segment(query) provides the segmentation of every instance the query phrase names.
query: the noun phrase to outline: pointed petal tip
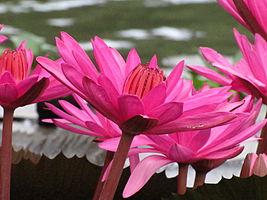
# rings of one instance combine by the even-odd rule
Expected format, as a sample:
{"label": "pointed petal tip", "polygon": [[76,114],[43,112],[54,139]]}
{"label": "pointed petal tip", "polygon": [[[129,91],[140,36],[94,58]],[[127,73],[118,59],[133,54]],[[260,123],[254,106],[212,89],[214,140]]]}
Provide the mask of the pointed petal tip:
{"label": "pointed petal tip", "polygon": [[152,68],[158,68],[158,65],[157,58],[156,54],[154,54],[149,63],[149,67]]}

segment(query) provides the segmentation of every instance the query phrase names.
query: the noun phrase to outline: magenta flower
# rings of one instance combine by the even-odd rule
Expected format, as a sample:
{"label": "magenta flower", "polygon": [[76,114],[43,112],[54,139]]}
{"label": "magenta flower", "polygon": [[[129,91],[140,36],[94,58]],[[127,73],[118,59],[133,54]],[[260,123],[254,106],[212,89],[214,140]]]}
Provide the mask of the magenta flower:
{"label": "magenta flower", "polygon": [[[8,38],[2,35],[0,35],[0,44],[7,40]],[[3,24],[0,24],[0,31],[3,27]]]}
{"label": "magenta flower", "polygon": [[50,75],[39,66],[36,67],[30,75],[30,72],[33,60],[33,55],[31,50],[25,49],[25,43],[24,41],[17,50],[11,51],[8,49],[4,51],[0,57],[0,91],[2,91],[0,94],[0,105],[6,108],[12,109],[29,104],[51,99],[59,97],[66,95],[70,93],[69,89],[62,85],[57,81]]}
{"label": "magenta flower", "polygon": [[267,38],[267,20],[266,22],[267,16],[266,12],[267,6],[267,0],[217,0],[225,10],[231,14],[235,19],[249,30],[254,34],[257,33],[261,35],[266,41]]}
{"label": "magenta flower", "polygon": [[[239,120],[229,124],[209,129],[182,133],[183,132],[178,133],[161,135],[146,135],[147,140],[143,139],[138,145],[143,147],[130,150],[130,155],[136,153],[156,153],[159,155],[150,155],[143,159],[136,167],[132,173],[124,189],[123,196],[126,198],[132,195],[142,188],[144,185],[159,168],[173,162],[177,162],[181,168],[185,165],[192,164],[204,160],[219,160],[221,165],[221,160],[225,160],[237,156],[243,150],[243,146],[238,145],[254,135],[266,124],[266,120],[253,125],[261,107],[261,102],[259,101],[253,108],[252,105],[253,100],[250,97],[246,98],[247,103],[241,106],[236,112],[246,114],[239,117]],[[148,144],[150,147],[146,148],[143,146]]]}
{"label": "magenta flower", "polygon": [[10,186],[11,164],[12,136],[12,126],[14,110],[18,107],[33,103],[63,96],[69,94],[70,90],[66,87],[62,85],[53,77],[45,71],[39,66],[36,67],[30,75],[30,72],[33,60],[33,55],[31,50],[25,49],[25,42],[23,42],[18,49],[11,51],[7,48],[0,57],[0,104],[4,109],[2,136],[1,160],[0,167],[1,165],[0,174],[0,199],[6,200],[10,200]]}
{"label": "magenta flower", "polygon": [[[152,133],[163,133],[172,132],[177,129],[186,130],[190,127],[199,127],[201,123],[202,129],[212,126],[218,123],[223,123],[233,118],[233,115],[228,113],[214,113],[210,114],[204,113],[197,113],[198,121],[192,116],[181,119],[183,111],[183,104],[175,100],[181,91],[182,85],[175,84],[179,81],[183,68],[183,62],[179,63],[170,75],[165,79],[163,75],[163,71],[158,67],[155,55],[150,62],[142,65],[140,59],[135,50],[131,50],[128,56],[126,63],[118,52],[114,49],[108,47],[100,38],[96,37],[92,40],[93,50],[99,72],[90,59],[75,40],[65,33],[61,33],[61,39],[56,39],[59,52],[66,64],[58,65],[55,62],[43,57],[36,58],[40,64],[60,81],[89,102],[102,114],[116,123],[124,131],[133,134],[138,134],[149,130]],[[183,121],[184,123],[175,123],[169,124],[176,120]]]}
{"label": "magenta flower", "polygon": [[109,200],[113,199],[123,168],[124,163],[134,136],[145,132],[152,134],[165,134],[180,130],[183,131],[195,129],[203,129],[225,123],[237,116],[228,112],[216,112],[214,108],[210,111],[209,109],[197,110],[192,108],[192,110],[187,112],[183,112],[183,103],[179,102],[179,93],[189,88],[183,89],[183,81],[179,82],[183,67],[183,61],[177,65],[169,76],[165,79],[163,72],[158,66],[156,56],[153,57],[149,63],[141,64],[140,58],[135,50],[131,50],[125,62],[120,54],[114,49],[107,46],[100,38],[96,37],[92,40],[93,52],[97,66],[96,68],[91,60],[76,41],[66,33],[61,33],[61,39],[56,38],[57,47],[61,56],[65,63],[59,65],[53,61],[43,57],[37,58],[38,62],[48,71],[64,84],[84,99],[88,101],[94,108],[106,117],[116,123],[122,131],[122,136],[117,150],[106,182],[98,200]]}
{"label": "magenta flower", "polygon": [[232,89],[237,91],[244,92],[251,94],[258,98],[262,98],[264,103],[267,104],[267,74],[266,65],[267,61],[265,55],[267,51],[267,43],[260,35],[256,34],[254,44],[251,44],[248,40],[244,35],[240,35],[235,29],[234,34],[239,47],[244,57],[237,63],[234,66],[231,64],[222,56],[215,51],[209,48],[201,48],[201,51],[205,59],[209,62],[221,72],[225,75],[224,76],[210,69],[204,67],[196,66],[187,66],[192,70],[204,76],[209,79],[219,83],[219,84],[232,86]]}

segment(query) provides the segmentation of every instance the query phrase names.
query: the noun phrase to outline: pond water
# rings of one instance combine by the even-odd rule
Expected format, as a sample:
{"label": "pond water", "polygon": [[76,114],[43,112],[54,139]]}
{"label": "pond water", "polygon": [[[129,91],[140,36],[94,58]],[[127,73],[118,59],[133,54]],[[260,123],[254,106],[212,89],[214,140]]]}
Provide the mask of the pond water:
{"label": "pond water", "polygon": [[179,55],[192,54],[198,54],[198,46],[210,46],[226,54],[233,54],[237,48],[232,35],[232,28],[238,24],[213,0],[107,0],[31,0],[13,1],[3,0],[0,4],[0,23],[7,25],[2,32],[12,37],[10,38],[17,43],[25,38],[29,40],[29,46],[34,49],[36,55],[48,52],[52,57],[56,57],[54,45],[54,37],[58,35],[60,31],[66,31],[77,39],[87,51],[91,51],[91,46],[88,42],[91,38],[97,35],[107,40],[110,45],[118,49],[125,57],[130,48],[136,48],[146,63],[152,55],[156,53],[162,66],[165,67],[174,67],[164,65],[161,61],[166,57]]}

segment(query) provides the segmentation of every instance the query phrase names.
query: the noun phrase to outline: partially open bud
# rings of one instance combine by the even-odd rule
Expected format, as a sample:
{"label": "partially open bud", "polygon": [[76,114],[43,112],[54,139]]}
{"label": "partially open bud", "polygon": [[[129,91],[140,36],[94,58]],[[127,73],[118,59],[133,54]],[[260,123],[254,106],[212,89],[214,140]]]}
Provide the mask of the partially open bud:
{"label": "partially open bud", "polygon": [[246,156],[246,157],[243,164],[240,176],[241,177],[245,178],[253,175],[254,174],[262,177],[267,175],[267,155],[265,154],[260,154],[258,155],[254,153],[251,153]]}
{"label": "partially open bud", "polygon": [[137,95],[138,97],[142,98],[152,89],[158,85],[164,80],[163,71],[158,68],[149,66],[149,63],[146,64],[140,64],[135,68],[132,71],[129,75],[125,83],[123,91],[124,93]]}
{"label": "partially open bud", "polygon": [[15,81],[19,81],[25,79],[28,73],[28,64],[27,59],[26,50],[17,50],[11,51],[8,49],[4,51],[0,57],[0,75],[4,74],[5,72],[9,72],[13,77]]}

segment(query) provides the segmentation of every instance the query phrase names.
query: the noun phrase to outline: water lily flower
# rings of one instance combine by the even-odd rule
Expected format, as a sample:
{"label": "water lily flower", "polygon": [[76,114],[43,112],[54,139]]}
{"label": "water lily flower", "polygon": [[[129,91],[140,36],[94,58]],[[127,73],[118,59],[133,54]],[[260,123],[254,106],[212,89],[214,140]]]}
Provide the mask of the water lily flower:
{"label": "water lily flower", "polygon": [[18,107],[24,106],[29,104],[64,96],[70,93],[69,89],[61,84],[52,76],[39,66],[37,66],[31,74],[30,72],[33,60],[33,55],[30,49],[25,49],[25,41],[15,50],[11,52],[10,48],[5,50],[0,57],[0,104],[4,110],[3,122],[2,137],[1,162],[0,195],[0,199],[9,200],[10,196],[10,176],[11,172],[12,126],[14,110]]}
{"label": "water lily flower", "polygon": [[[139,191],[155,172],[161,167],[173,162],[178,162],[180,168],[190,164],[205,160],[219,160],[222,164],[221,160],[226,160],[234,157],[243,151],[243,147],[239,144],[253,136],[265,125],[267,120],[263,120],[263,121],[253,125],[261,107],[261,100],[255,106],[251,107],[252,98],[245,99],[250,102],[245,105],[242,105],[237,112],[241,112],[250,109],[244,117],[244,115],[240,116],[240,120],[226,125],[215,127],[210,129],[188,132],[183,132],[161,135],[144,135],[148,140],[143,139],[138,145],[143,147],[141,148],[131,149],[130,154],[139,153],[156,153],[159,155],[150,155],[143,159],[136,167],[132,173],[124,189],[123,196],[126,198]],[[148,145],[148,148],[142,145]]]}
{"label": "water lily flower", "polygon": [[[0,35],[0,44],[7,40],[8,38],[2,35]],[[3,27],[3,24],[0,24],[0,31]]]}
{"label": "water lily flower", "polygon": [[140,59],[135,49],[131,50],[125,62],[121,55],[114,49],[107,46],[100,38],[96,37],[92,40],[93,52],[96,62],[97,68],[93,63],[77,42],[68,34],[63,32],[60,39],[56,38],[57,47],[61,56],[65,63],[60,65],[49,59],[42,57],[36,58],[40,65],[73,91],[91,104],[95,109],[118,125],[122,131],[121,141],[114,158],[110,172],[100,197],[99,200],[104,200],[113,199],[123,168],[124,163],[134,136],[145,132],[152,134],[164,134],[180,130],[186,131],[194,129],[204,129],[225,123],[237,116],[228,112],[209,112],[192,110],[191,114],[183,115],[183,103],[179,102],[177,97],[182,88],[182,84],[177,84],[183,69],[183,61],[178,64],[167,78],[164,77],[163,72],[158,66],[156,56],[154,56],[149,63],[142,64]]}
{"label": "water lily flower", "polygon": [[210,69],[203,67],[190,65],[189,68],[194,71],[207,78],[219,83],[223,85],[231,85],[233,90],[244,92],[251,94],[258,98],[262,98],[264,103],[267,104],[267,89],[266,91],[267,80],[266,76],[267,72],[265,67],[267,62],[265,55],[267,50],[267,43],[260,35],[256,34],[254,44],[250,43],[246,36],[239,34],[237,30],[234,30],[234,34],[239,47],[241,52],[242,52],[243,58],[238,62],[234,65],[230,64],[224,57],[215,51],[209,48],[203,47],[201,51],[205,59],[209,62],[221,72],[224,74],[222,75]]}
{"label": "water lily flower", "polygon": [[[194,71],[204,76],[209,79],[219,83],[219,84],[231,86],[233,90],[234,90],[251,94],[257,98],[262,98],[264,104],[267,104],[267,73],[266,66],[267,62],[266,57],[267,47],[267,43],[260,35],[256,34],[254,44],[250,43],[246,36],[239,34],[237,30],[234,30],[234,34],[239,47],[241,52],[242,52],[243,58],[238,62],[234,65],[230,64],[224,57],[215,51],[209,48],[201,48],[201,51],[205,59],[209,62],[223,74],[219,74],[211,69],[205,67],[195,66],[190,65],[189,68]],[[260,141],[257,152],[260,153],[267,152],[267,129],[263,129],[261,137],[264,138]]]}
{"label": "water lily flower", "polygon": [[264,154],[258,154],[260,155],[253,153],[248,153],[244,161],[240,175],[240,177],[246,178],[255,174],[255,175],[263,177],[267,175],[267,155],[263,153]]}
{"label": "water lily flower", "polygon": [[254,34],[257,33],[261,35],[266,41],[267,39],[267,21],[266,23],[267,16],[266,12],[267,6],[267,0],[217,0],[222,7],[228,12],[240,23],[244,26],[250,31]]}
{"label": "water lily flower", "polygon": [[52,76],[40,67],[39,64],[30,74],[31,66],[32,68],[33,56],[31,50],[25,48],[25,42],[23,42],[17,50],[11,51],[8,49],[5,50],[0,57],[0,90],[2,91],[0,95],[0,105],[5,108],[12,109],[23,106],[29,104],[43,101],[59,97],[64,96],[70,93],[69,89],[62,85]]}
{"label": "water lily flower", "polygon": [[[150,130],[154,133],[161,133],[164,128],[164,133],[168,132],[167,128],[172,121],[179,119],[183,111],[183,105],[175,100],[179,93],[182,87],[176,84],[180,78],[183,68],[183,62],[180,62],[169,76],[165,79],[163,75],[163,71],[158,67],[155,55],[150,62],[146,64],[141,64],[141,61],[137,53],[134,49],[130,51],[126,63],[118,52],[114,49],[107,46],[100,38],[96,37],[92,40],[93,50],[97,65],[97,69],[91,60],[75,40],[66,33],[61,33],[61,39],[56,39],[58,50],[65,63],[59,65],[47,58],[38,56],[37,60],[46,70],[55,76],[59,80],[95,107],[102,114],[116,123],[124,131],[133,134],[138,134]],[[218,113],[218,123],[222,123],[229,120],[234,115],[227,113]],[[211,126],[213,119],[204,114],[200,114],[203,118],[202,122],[204,128]],[[200,122],[197,124],[191,120],[187,120],[187,124],[180,129],[187,127],[196,127]],[[180,124],[175,127],[171,127],[178,129]]]}

